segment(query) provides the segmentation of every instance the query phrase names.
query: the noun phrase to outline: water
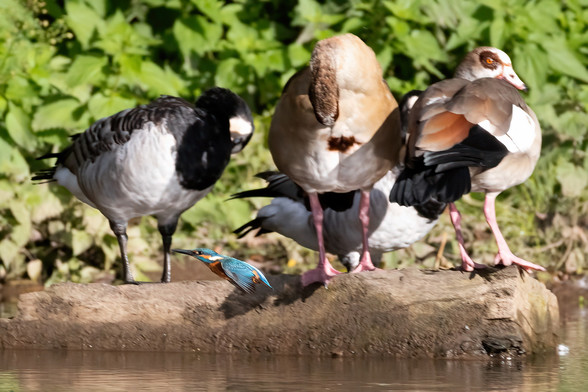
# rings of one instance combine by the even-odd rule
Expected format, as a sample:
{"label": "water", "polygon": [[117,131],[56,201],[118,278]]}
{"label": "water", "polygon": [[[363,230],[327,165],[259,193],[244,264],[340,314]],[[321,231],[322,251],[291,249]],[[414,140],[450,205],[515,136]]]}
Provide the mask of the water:
{"label": "water", "polygon": [[168,391],[417,391],[588,391],[588,312],[578,308],[564,319],[559,353],[529,359],[507,361],[414,360],[379,358],[364,359],[352,358],[323,358],[278,356],[264,357],[207,355],[190,353],[113,352],[17,350],[0,350],[0,391]]}

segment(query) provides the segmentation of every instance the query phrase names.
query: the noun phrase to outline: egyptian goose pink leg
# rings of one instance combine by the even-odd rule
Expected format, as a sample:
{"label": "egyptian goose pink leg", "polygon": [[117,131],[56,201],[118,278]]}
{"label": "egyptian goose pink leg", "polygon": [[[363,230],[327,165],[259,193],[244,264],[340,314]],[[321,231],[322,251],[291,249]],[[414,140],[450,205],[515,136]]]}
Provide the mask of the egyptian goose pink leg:
{"label": "egyptian goose pink leg", "polygon": [[359,218],[361,222],[362,226],[362,242],[363,248],[361,257],[360,262],[356,268],[350,272],[354,273],[366,271],[372,271],[376,269],[371,260],[368,243],[369,215],[370,193],[368,191],[361,190],[361,193],[359,209]]}
{"label": "egyptian goose pink leg", "polygon": [[514,263],[528,271],[533,270],[546,271],[543,267],[532,263],[516,256],[512,253],[499,228],[497,223],[495,209],[495,200],[498,194],[495,192],[486,194],[484,206],[484,213],[487,221],[494,235],[498,248],[498,253],[495,258],[495,264],[502,264],[506,266],[509,266]]}
{"label": "egyptian goose pink leg", "polygon": [[309,193],[310,204],[317,236],[319,249],[319,261],[317,266],[315,269],[305,272],[302,276],[302,284],[304,287],[316,282],[322,283],[326,287],[331,279],[341,273],[332,267],[326,256],[326,254],[323,237],[323,211],[317,193]]}
{"label": "egyptian goose pink leg", "polygon": [[460,254],[462,261],[461,269],[470,272],[476,269],[483,269],[487,267],[486,265],[482,264],[475,263],[468,254],[465,248],[463,236],[461,229],[461,215],[458,210],[454,203],[449,203],[450,218],[454,227],[459,246]]}

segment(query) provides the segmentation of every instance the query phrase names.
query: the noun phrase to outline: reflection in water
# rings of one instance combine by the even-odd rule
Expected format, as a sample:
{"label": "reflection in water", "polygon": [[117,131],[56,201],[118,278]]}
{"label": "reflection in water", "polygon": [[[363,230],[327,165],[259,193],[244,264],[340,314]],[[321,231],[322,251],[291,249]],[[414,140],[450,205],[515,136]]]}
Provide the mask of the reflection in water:
{"label": "reflection in water", "polygon": [[338,391],[379,390],[438,391],[522,391],[539,392],[552,390],[573,391],[588,391],[588,315],[584,314],[574,320],[567,321],[562,332],[562,343],[569,348],[569,353],[559,357],[555,354],[521,361],[484,361],[380,359],[291,357],[281,356],[263,357],[206,355],[190,353],[114,352],[13,350],[0,351],[0,391],[128,391],[132,390],[183,391],[205,390],[218,391],[334,390]]}

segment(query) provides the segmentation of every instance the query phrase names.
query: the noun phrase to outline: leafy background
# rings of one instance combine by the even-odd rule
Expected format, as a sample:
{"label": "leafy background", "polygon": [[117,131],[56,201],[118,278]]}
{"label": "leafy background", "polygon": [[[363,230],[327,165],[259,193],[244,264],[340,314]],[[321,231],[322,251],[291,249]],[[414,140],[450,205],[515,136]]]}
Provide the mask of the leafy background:
{"label": "leafy background", "polygon": [[[316,40],[347,32],[356,34],[375,50],[391,89],[398,99],[406,92],[450,76],[458,61],[470,50],[479,45],[498,46],[510,54],[518,74],[532,88],[525,98],[536,112],[543,129],[543,153],[533,176],[524,184],[502,194],[497,206],[501,228],[516,254],[548,267],[552,275],[582,273],[587,264],[588,166],[586,127],[588,123],[588,0],[525,0],[430,1],[326,0],[239,0],[228,2],[213,0],[66,0],[3,0],[0,4],[0,274],[2,281],[31,278],[48,284],[59,281],[111,281],[119,271],[117,244],[104,216],[73,198],[62,186],[31,184],[31,173],[47,166],[34,157],[66,147],[70,136],[81,131],[100,118],[166,94],[177,95],[193,101],[206,88],[217,85],[229,88],[245,98],[255,114],[256,134],[246,149],[235,157],[212,193],[184,214],[174,240],[175,247],[220,246],[225,253],[266,263],[276,271],[297,272],[315,263],[314,254],[277,235],[239,240],[230,232],[251,218],[269,200],[225,201],[231,193],[264,185],[252,175],[274,167],[265,143],[271,115],[283,85],[296,70],[306,65]],[[457,264],[459,257],[449,221],[445,216],[425,241],[384,257],[386,268],[414,264],[431,267],[437,249],[446,237],[445,262]],[[161,243],[154,218],[144,217],[129,225],[129,255],[139,280],[160,269]],[[467,247],[478,261],[491,263],[496,249],[481,212],[482,195],[472,194],[458,203],[464,216]]]}

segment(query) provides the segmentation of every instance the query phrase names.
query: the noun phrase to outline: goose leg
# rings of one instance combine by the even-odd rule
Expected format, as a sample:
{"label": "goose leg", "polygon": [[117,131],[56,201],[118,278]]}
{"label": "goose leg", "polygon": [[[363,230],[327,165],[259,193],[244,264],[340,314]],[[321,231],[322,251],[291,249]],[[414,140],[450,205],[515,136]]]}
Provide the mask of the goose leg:
{"label": "goose leg", "polygon": [[454,203],[449,203],[450,218],[455,230],[460,252],[460,255],[462,260],[462,264],[460,268],[464,271],[472,272],[476,269],[482,269],[487,267],[486,265],[482,264],[475,263],[468,254],[465,248],[463,236],[461,228],[461,215],[458,210]]}
{"label": "goose leg", "polygon": [[123,270],[123,279],[125,284],[137,284],[132,275],[126,249],[127,247],[128,237],[126,233],[126,229],[127,225],[113,222],[109,220],[110,226],[117,239],[119,246],[121,255]]}
{"label": "goose leg", "polygon": [[163,270],[161,280],[162,283],[169,283],[171,280],[171,265],[170,252],[172,237],[175,232],[177,225],[178,219],[176,218],[173,222],[166,224],[161,224],[157,226],[162,237],[164,258],[163,263]]}
{"label": "goose leg", "polygon": [[495,264],[501,264],[508,266],[514,263],[528,271],[533,270],[545,271],[545,268],[525,260],[516,256],[512,253],[501,232],[497,224],[495,208],[495,200],[498,194],[499,193],[488,193],[485,198],[484,207],[484,212],[487,222],[493,232],[498,248],[498,253],[495,258]]}
{"label": "goose leg", "polygon": [[316,282],[320,282],[326,287],[331,279],[340,273],[332,267],[326,256],[323,237],[323,211],[319,201],[317,193],[310,193],[309,196],[311,208],[314,224],[316,231],[319,249],[319,261],[317,266],[315,269],[305,272],[302,276],[301,280],[304,287]]}
{"label": "goose leg", "polygon": [[361,257],[359,265],[351,272],[355,273],[365,271],[372,271],[376,269],[372,262],[371,257],[369,251],[368,236],[369,222],[369,212],[370,196],[370,192],[368,191],[361,190],[360,204],[359,209],[359,219],[362,225],[362,242],[363,248]]}

